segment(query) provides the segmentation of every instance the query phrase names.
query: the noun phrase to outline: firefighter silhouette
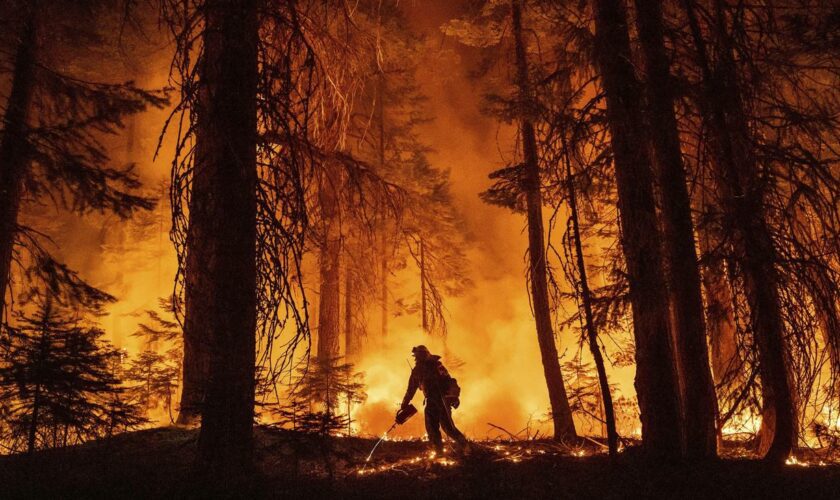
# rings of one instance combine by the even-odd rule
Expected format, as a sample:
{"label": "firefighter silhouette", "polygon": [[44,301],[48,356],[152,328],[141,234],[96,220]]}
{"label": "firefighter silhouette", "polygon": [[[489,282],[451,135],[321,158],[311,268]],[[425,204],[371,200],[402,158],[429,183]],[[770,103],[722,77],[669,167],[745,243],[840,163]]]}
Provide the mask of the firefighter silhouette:
{"label": "firefighter silhouette", "polygon": [[401,405],[401,411],[409,406],[418,388],[422,391],[425,397],[425,425],[428,437],[430,442],[438,453],[442,453],[443,447],[441,429],[455,442],[456,449],[462,452],[468,451],[468,442],[465,436],[457,429],[452,418],[451,410],[459,406],[460,389],[455,379],[451,377],[440,360],[440,356],[431,354],[426,346],[420,345],[412,348],[412,354],[415,359],[415,365],[411,372],[406,392]]}

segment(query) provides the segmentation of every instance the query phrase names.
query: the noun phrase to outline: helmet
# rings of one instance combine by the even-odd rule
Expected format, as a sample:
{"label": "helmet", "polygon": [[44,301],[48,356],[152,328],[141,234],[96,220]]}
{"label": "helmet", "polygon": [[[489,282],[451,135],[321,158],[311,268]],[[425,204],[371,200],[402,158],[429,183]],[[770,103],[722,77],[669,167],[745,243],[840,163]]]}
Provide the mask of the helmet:
{"label": "helmet", "polygon": [[427,347],[423,345],[419,345],[412,348],[412,354],[415,356],[426,357],[430,355],[431,354]]}

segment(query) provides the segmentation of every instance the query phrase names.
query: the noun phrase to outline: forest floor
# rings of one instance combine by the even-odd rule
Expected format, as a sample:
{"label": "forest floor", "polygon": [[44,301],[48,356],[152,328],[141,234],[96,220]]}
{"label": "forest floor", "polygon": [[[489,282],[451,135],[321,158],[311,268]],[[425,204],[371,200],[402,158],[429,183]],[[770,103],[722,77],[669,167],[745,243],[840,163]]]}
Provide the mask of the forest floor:
{"label": "forest floor", "polygon": [[200,475],[192,472],[198,431],[172,427],[139,431],[60,450],[46,450],[30,456],[0,456],[0,498],[437,498],[678,498],[682,500],[694,498],[840,498],[840,465],[791,465],[775,467],[744,459],[727,459],[703,464],[667,464],[646,462],[630,448],[614,460],[586,448],[565,449],[546,441],[487,442],[479,444],[470,456],[430,457],[425,444],[418,441],[384,441],[368,465],[364,462],[375,440],[358,438],[322,438],[289,431],[260,427],[257,431],[257,466],[254,472],[234,480]]}

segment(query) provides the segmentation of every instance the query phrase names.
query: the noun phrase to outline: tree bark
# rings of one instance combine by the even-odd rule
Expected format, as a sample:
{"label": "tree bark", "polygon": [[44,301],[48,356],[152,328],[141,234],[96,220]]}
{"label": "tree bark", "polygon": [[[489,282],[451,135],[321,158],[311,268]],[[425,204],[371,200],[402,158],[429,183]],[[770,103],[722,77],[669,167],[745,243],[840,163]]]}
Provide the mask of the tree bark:
{"label": "tree bark", "polygon": [[607,102],[607,117],[610,130],[617,184],[622,246],[626,262],[630,290],[637,363],[635,384],[641,415],[643,446],[647,454],[663,457],[680,456],[681,436],[679,389],[669,328],[669,309],[662,272],[663,267],[654,199],[651,163],[647,150],[640,105],[642,94],[632,65],[626,11],[621,0],[594,0],[596,35],[595,53]]}
{"label": "tree bark", "polygon": [[320,287],[317,355],[318,359],[325,363],[339,356],[340,324],[340,271],[341,237],[337,216],[338,214],[336,189],[328,175],[325,175],[321,183],[319,194],[324,235],[319,260]]}
{"label": "tree bark", "polygon": [[[735,319],[732,303],[732,297],[724,267],[724,261],[713,258],[706,264],[702,279],[706,297],[707,324],[711,348],[711,359],[713,376],[716,386],[730,379],[733,372],[738,366],[738,357]],[[712,240],[713,236],[704,230],[700,237],[701,252],[705,255],[711,255],[714,251],[715,244]]]}
{"label": "tree bark", "polygon": [[566,167],[566,185],[569,204],[572,234],[579,278],[578,285],[584,312],[584,324],[589,346],[597,371],[607,433],[608,448],[610,457],[618,456],[618,436],[616,426],[614,408],[603,356],[598,343],[598,335],[594,322],[591,292],[589,287],[585,259],[583,252],[576,194],[568,150],[564,140],[563,148]]}
{"label": "tree bark", "polygon": [[27,123],[30,111],[35,83],[35,73],[37,34],[35,4],[29,6],[29,11],[21,33],[14,63],[11,89],[5,114],[2,138],[0,145],[0,322],[5,316],[6,294],[9,286],[12,262],[17,230],[17,221],[22,198],[24,181],[28,171],[27,142]]}
{"label": "tree bark", "polygon": [[547,273],[542,212],[541,184],[534,126],[527,114],[528,105],[533,97],[529,81],[527,51],[522,34],[521,7],[521,0],[511,0],[513,32],[515,42],[517,83],[522,101],[523,114],[520,125],[520,131],[524,156],[525,184],[526,199],[527,203],[529,274],[532,299],[542,363],[547,384],[554,428],[554,438],[560,440],[573,439],[577,437],[572,414],[564,384],[552,325],[548,295]]}
{"label": "tree bark", "polygon": [[202,269],[212,257],[215,249],[212,243],[214,218],[212,202],[213,188],[212,183],[213,167],[207,164],[208,158],[205,144],[210,138],[198,133],[196,137],[193,167],[192,189],[190,199],[190,215],[187,239],[187,246],[184,299],[185,311],[183,335],[184,339],[182,385],[178,417],[176,423],[180,425],[193,425],[199,422],[208,377],[210,352],[208,333],[212,327],[212,318],[205,313],[211,305],[213,298],[213,288],[212,277]]}
{"label": "tree bark", "polygon": [[379,251],[380,253],[380,268],[379,273],[380,285],[379,289],[380,295],[379,299],[380,307],[380,339],[383,340],[388,337],[389,325],[389,298],[388,269],[389,265],[388,260],[387,232],[385,220],[383,216],[383,225]]}
{"label": "tree bark", "polygon": [[677,365],[682,391],[684,453],[688,459],[716,457],[716,436],[717,402],[709,362],[699,268],[695,246],[694,227],[678,128],[674,109],[673,84],[664,45],[662,12],[660,0],[636,0],[636,18],[640,42],[644,55],[647,78],[647,105],[654,164],[659,183],[661,195],[667,284],[671,303]]}
{"label": "tree bark", "polygon": [[208,189],[200,198],[205,205],[201,210],[208,217],[209,229],[200,243],[209,247],[209,257],[195,272],[206,273],[208,288],[200,313],[208,318],[206,330],[201,333],[209,348],[209,365],[198,445],[200,462],[223,474],[233,473],[252,464],[255,383],[256,317],[256,234],[257,54],[258,28],[256,0],[206,0],[204,7],[203,58],[200,62],[200,107],[197,111],[197,135],[204,144],[196,161],[201,164],[207,185],[194,185],[193,189]]}
{"label": "tree bark", "polygon": [[362,354],[362,347],[363,327],[359,321],[360,308],[359,291],[359,281],[351,264],[350,259],[350,255],[348,252],[345,267],[345,306],[344,310],[345,318],[345,356],[348,362],[354,363],[359,359]]}
{"label": "tree bark", "polygon": [[422,329],[425,334],[431,334],[429,327],[427,307],[427,280],[425,256],[425,246],[422,238],[420,241],[420,269],[421,291],[421,316],[422,318],[421,323]]}
{"label": "tree bark", "polygon": [[743,101],[740,92],[724,8],[720,1],[716,0],[713,33],[719,59],[713,74],[705,43],[691,2],[684,1],[703,81],[703,100],[701,110],[708,125],[715,172],[725,205],[724,210],[734,229],[733,246],[744,280],[745,293],[750,310],[750,323],[757,348],[763,395],[762,427],[759,433],[759,451],[764,454],[766,460],[778,463],[785,462],[797,441],[796,411],[793,397],[791,376],[787,362],[777,274],[775,266],[776,251],[765,216],[763,193],[759,185],[758,165],[752,151],[750,133]]}
{"label": "tree bark", "polygon": [[[381,218],[380,263],[380,335],[383,341],[388,335],[389,311],[389,297],[388,274],[389,270],[388,253],[388,222],[385,212],[385,208],[383,203]],[[384,73],[380,67],[377,77],[376,93],[378,137],[377,146],[377,158],[380,175],[385,175],[385,106],[384,99],[386,83]]]}

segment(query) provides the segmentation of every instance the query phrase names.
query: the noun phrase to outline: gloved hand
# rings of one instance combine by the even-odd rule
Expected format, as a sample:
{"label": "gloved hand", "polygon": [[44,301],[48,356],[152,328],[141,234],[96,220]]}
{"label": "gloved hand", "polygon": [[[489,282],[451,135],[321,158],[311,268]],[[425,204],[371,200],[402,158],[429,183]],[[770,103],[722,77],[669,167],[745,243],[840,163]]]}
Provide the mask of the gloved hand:
{"label": "gloved hand", "polygon": [[405,422],[415,414],[418,412],[414,406],[407,402],[404,406],[401,406],[400,410],[396,413],[395,420],[398,424],[402,424]]}

